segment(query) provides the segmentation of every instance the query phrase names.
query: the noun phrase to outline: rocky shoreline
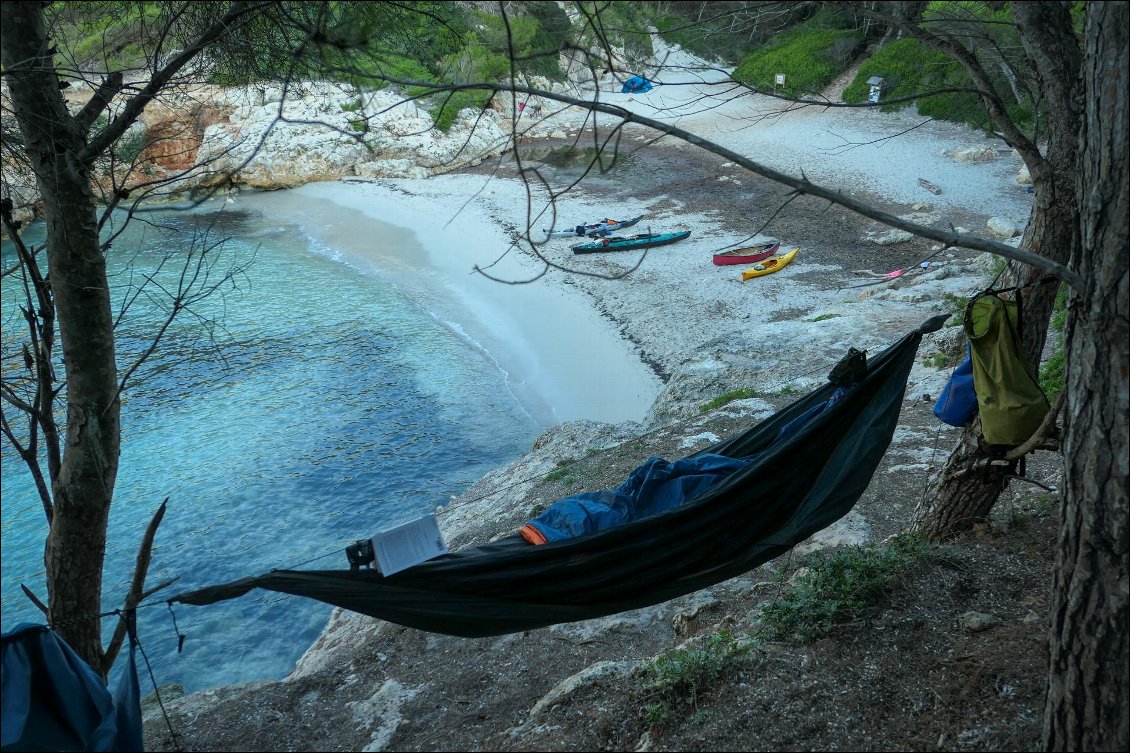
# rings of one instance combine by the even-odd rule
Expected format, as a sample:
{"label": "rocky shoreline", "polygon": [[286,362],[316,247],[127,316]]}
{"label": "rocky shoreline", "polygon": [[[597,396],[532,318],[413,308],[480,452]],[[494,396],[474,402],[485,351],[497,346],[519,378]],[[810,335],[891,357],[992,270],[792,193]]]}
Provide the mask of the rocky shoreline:
{"label": "rocky shoreline", "polygon": [[[680,457],[749,425],[816,385],[847,347],[877,349],[981,287],[993,272],[993,259],[899,234],[808,197],[786,202],[787,191],[680,144],[647,145],[649,134],[627,130],[627,164],[618,180],[594,180],[561,201],[562,224],[605,216],[610,206],[658,224],[694,226],[691,240],[645,257],[609,254],[576,261],[565,245],[519,242],[541,219],[514,213],[526,195],[509,155],[512,103],[500,96],[492,109],[440,135],[414,106],[395,107],[395,94],[305,83],[279,122],[281,90],[208,91],[148,112],[140,130],[147,132],[148,180],[199,167],[192,180],[172,180],[154,200],[221,190],[290,188],[316,181],[353,181],[357,190],[403,192],[428,200],[476,198],[469,210],[493,219],[500,237],[551,285],[574,292],[611,324],[664,383],[652,407],[640,420],[613,425],[589,420],[567,422],[545,432],[525,456],[486,476],[438,512],[450,549],[474,546],[513,532],[533,511],[567,494],[612,486],[648,455]],[[924,340],[907,390],[902,423],[887,458],[857,510],[779,562],[677,600],[607,618],[495,638],[469,640],[433,635],[337,610],[316,642],[283,681],[235,684],[176,698],[170,688],[146,713],[146,746],[153,750],[421,750],[736,749],[747,746],[740,729],[727,736],[692,731],[662,742],[641,722],[608,717],[604,708],[630,717],[633,684],[653,658],[678,647],[693,647],[720,628],[743,630],[804,553],[820,546],[879,541],[903,529],[926,477],[944,458],[954,434],[928,413],[962,339],[952,327]],[[910,116],[798,111],[756,129],[733,129],[733,111],[683,117],[675,109],[670,116],[724,143],[923,223],[974,229],[1016,240],[1030,204],[1015,157],[987,146],[971,130],[937,122],[894,141],[886,152],[837,151],[804,141],[820,133],[859,146],[869,131],[900,132]],[[803,248],[797,262],[754,285],[709,264],[710,252],[760,233]],[[585,143],[584,115],[536,100],[524,112],[539,114],[522,135],[552,148]],[[1021,620],[1040,605],[1021,593],[997,598],[997,584],[977,581],[1009,628],[1002,647],[1040,629]],[[780,650],[776,679],[782,687],[815,656],[834,664],[826,653]],[[36,201],[31,182],[6,169],[4,190],[30,220]],[[978,552],[984,561],[1030,575],[1037,588],[1044,561],[1018,564],[991,546]],[[969,741],[1007,749],[1013,737],[992,737],[990,720],[967,725]],[[664,86],[650,99],[602,93],[629,107],[664,109]],[[1001,706],[1010,734],[1025,735],[1037,721]],[[758,394],[703,412],[704,403],[741,387]],[[775,722],[782,736],[760,738],[789,748],[788,718]],[[802,748],[820,747],[817,731],[791,743]],[[864,733],[831,738],[874,745]],[[1000,665],[1032,669],[1014,657]],[[925,258],[944,263],[916,272]],[[967,636],[943,633],[957,647]]]}
{"label": "rocky shoreline", "polygon": [[[588,299],[666,378],[662,392],[642,421],[614,425],[591,421],[573,421],[548,430],[525,456],[485,477],[437,512],[446,540],[452,550],[477,545],[514,532],[535,510],[566,494],[612,486],[647,456],[678,457],[744,428],[824,380],[830,365],[849,347],[879,348],[938,311],[948,296],[965,296],[983,285],[992,268],[990,258],[957,250],[945,253],[946,264],[933,271],[855,289],[872,278],[849,271],[865,263],[874,271],[910,265],[934,252],[928,243],[908,239],[882,246],[871,239],[882,229],[834,210],[819,214],[802,200],[780,213],[772,230],[809,247],[814,258],[770,278],[756,291],[708,263],[709,251],[730,230],[724,217],[740,217],[744,196],[723,200],[707,192],[673,207],[679,186],[657,185],[651,212],[714,229],[677,255],[652,254],[631,275],[607,280],[638,260],[600,257],[590,263],[604,278],[550,269],[550,283],[570,287]],[[214,688],[166,703],[183,749],[401,750],[556,749],[546,715],[573,697],[638,671],[653,657],[701,635],[721,618],[739,626],[758,601],[773,566],[649,609],[494,639],[469,640],[426,634],[339,610],[287,679]],[[856,511],[797,550],[796,555],[821,546],[877,541],[898,531],[909,516],[912,492],[897,507],[883,509],[893,482],[910,474],[914,486],[944,458],[951,431],[934,423],[927,409],[949,371],[921,364],[914,368],[907,393],[906,421],[882,473]],[[459,196],[488,171],[496,178],[478,208],[504,227],[520,184],[490,165],[426,180],[386,179],[357,187],[413,193],[418,197]],[[688,185],[718,172],[721,166],[676,148],[655,159],[677,162]],[[574,197],[571,206],[590,214],[613,201],[621,206],[633,199],[622,187],[608,186]],[[959,329],[949,328],[923,342],[919,360],[960,349]],[[155,707],[147,716],[147,738],[155,750],[172,748],[162,716]],[[731,402],[705,414],[699,406],[738,387],[757,387],[763,396]],[[455,724],[450,699],[460,697],[485,716],[481,724]],[[535,264],[538,254],[565,263],[560,246],[522,252]],[[549,658],[567,647],[576,655],[566,663]],[[903,213],[929,214],[928,207],[901,207]],[[883,256],[859,255],[866,248],[882,248]]]}

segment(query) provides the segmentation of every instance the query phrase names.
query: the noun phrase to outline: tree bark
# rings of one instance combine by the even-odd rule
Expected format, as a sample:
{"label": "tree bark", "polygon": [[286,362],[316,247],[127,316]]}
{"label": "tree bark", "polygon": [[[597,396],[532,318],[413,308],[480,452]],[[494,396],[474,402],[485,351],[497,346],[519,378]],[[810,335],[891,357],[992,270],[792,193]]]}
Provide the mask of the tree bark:
{"label": "tree bark", "polygon": [[1072,261],[1088,282],[1083,294],[1069,298],[1067,362],[1067,423],[1064,444],[1066,479],[1064,509],[1051,610],[1049,682],[1044,721],[1045,750],[1126,750],[1130,744],[1130,630],[1128,626],[1128,450],[1128,375],[1130,371],[1130,261],[1127,207],[1130,202],[1130,169],[1126,146],[1130,137],[1126,83],[1130,74],[1128,55],[1128,6],[1127,2],[1089,3],[1086,9],[1086,54],[1083,66],[1086,108],[1081,128],[1078,185],[1082,241]]}
{"label": "tree bark", "polygon": [[112,316],[105,262],[100,246],[88,165],[80,158],[87,137],[69,113],[56,76],[40,2],[2,2],[2,57],[13,105],[45,206],[49,279],[56,306],[68,397],[66,437],[58,475],[51,481],[55,505],[45,553],[50,619],[66,642],[93,667],[101,667],[101,581],[108,517],[119,462],[120,416]]}
{"label": "tree bark", "polygon": [[[1013,11],[1026,50],[1039,75],[1043,94],[1048,103],[1048,143],[1046,155],[1039,159],[1026,159],[1036,192],[1030,219],[1019,246],[1059,263],[1066,263],[1078,246],[1078,212],[1075,193],[1078,136],[1081,106],[1078,78],[1081,54],[1072,29],[1067,6],[1061,3],[1013,2]],[[932,540],[943,540],[968,529],[974,524],[986,519],[1009,481],[1010,466],[986,466],[989,457],[980,445],[980,423],[976,420],[962,430],[959,441],[916,510],[912,526]],[[1021,292],[1024,351],[1031,365],[1038,367],[1046,340],[1050,315],[1058,289],[1058,284],[1034,284],[1045,276],[1039,269],[1013,264],[1001,287],[1032,284]]]}

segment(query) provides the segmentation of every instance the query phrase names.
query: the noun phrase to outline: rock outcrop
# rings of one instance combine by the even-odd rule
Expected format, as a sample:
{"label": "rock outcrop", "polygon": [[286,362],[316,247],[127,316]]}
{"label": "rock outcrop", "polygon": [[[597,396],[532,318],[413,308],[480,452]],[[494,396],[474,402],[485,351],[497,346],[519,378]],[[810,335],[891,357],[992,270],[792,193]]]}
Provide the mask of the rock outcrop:
{"label": "rock outcrop", "polygon": [[[270,190],[295,187],[309,182],[347,178],[417,178],[474,165],[504,152],[512,146],[515,124],[525,137],[564,137],[573,129],[561,119],[562,107],[535,97],[514,98],[508,93],[498,93],[486,109],[465,108],[447,131],[438,128],[426,108],[391,87],[371,92],[343,83],[304,81],[287,85],[255,85],[227,88],[203,84],[172,92],[150,104],[135,125],[118,142],[114,159],[102,159],[95,167],[96,191],[101,197],[147,185],[146,198],[173,198],[199,189],[220,187]],[[15,165],[4,166],[3,195],[11,198],[24,222],[35,217],[39,200],[32,175]],[[533,86],[576,93],[576,83],[558,84],[538,78]],[[79,95],[68,100],[75,110],[85,102]]]}

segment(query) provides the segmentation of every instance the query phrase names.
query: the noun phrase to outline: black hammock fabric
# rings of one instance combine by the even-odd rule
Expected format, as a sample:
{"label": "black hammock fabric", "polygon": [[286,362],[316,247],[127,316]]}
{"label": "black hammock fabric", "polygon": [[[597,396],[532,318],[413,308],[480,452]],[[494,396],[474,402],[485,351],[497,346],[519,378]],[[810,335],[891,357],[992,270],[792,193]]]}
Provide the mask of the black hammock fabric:
{"label": "black hammock fabric", "polygon": [[760,453],[753,462],[697,495],[680,508],[603,531],[534,547],[517,534],[488,545],[445,555],[384,578],[375,570],[278,571],[173,596],[170,601],[200,606],[238,597],[258,588],[312,598],[356,612],[427,631],[466,637],[498,635],[604,616],[659,603],[735,577],[778,556],[848,513],[865,491],[890,442],[898,420],[906,384],[922,335],[939,329],[947,317],[939,315],[869,361],[866,376],[842,398],[785,441],[774,442],[781,427],[827,399],[838,387],[830,382],[747,431],[699,451],[738,458]]}

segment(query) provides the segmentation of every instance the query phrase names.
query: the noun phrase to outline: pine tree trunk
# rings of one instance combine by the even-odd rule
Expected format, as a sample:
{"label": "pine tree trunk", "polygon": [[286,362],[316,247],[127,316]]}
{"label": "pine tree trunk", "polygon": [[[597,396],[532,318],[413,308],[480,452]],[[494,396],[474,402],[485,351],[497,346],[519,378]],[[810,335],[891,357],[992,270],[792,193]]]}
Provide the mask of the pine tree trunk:
{"label": "pine tree trunk", "polygon": [[[1077,79],[1080,57],[1066,6],[1059,3],[1013,3],[1013,8],[1026,49],[1037,67],[1045,96],[1054,105],[1048,108],[1048,148],[1044,160],[1028,165],[1036,193],[1030,220],[1021,241],[1021,247],[1065,264],[1079,243],[1075,186],[1078,130],[1081,108]],[[980,446],[980,423],[976,420],[962,430],[959,440],[915,512],[912,527],[934,541],[948,538],[987,518],[1009,481],[1006,475],[1015,469],[1007,466],[986,466],[990,459]],[[1036,370],[1047,336],[1049,319],[1059,285],[1042,283],[1021,291],[1024,351]],[[1013,266],[1001,287],[1039,282],[1044,274],[1027,266],[1018,269]]]}
{"label": "pine tree trunk", "polygon": [[1130,404],[1126,388],[1130,366],[1130,232],[1126,210],[1130,202],[1130,169],[1126,146],[1130,137],[1126,83],[1130,74],[1127,2],[1087,4],[1086,56],[1082,71],[1087,104],[1082,126],[1078,200],[1081,210],[1082,244],[1071,265],[1086,279],[1087,289],[1069,299],[1067,362],[1067,423],[1064,444],[1066,479],[1064,510],[1051,611],[1049,683],[1044,720],[1045,750],[1121,751],[1130,747],[1130,632],[1128,625],[1128,501],[1128,468]]}
{"label": "pine tree trunk", "polygon": [[66,375],[67,422],[65,443],[59,473],[52,480],[54,511],[45,551],[49,618],[65,641],[94,668],[102,668],[101,621],[101,580],[109,511],[119,462],[120,419],[112,317],[104,257],[100,245],[88,166],[80,159],[86,137],[66,108],[52,62],[41,7],[39,2],[4,2],[0,35],[6,81],[49,220],[46,239],[49,277],[60,327],[59,338]]}

